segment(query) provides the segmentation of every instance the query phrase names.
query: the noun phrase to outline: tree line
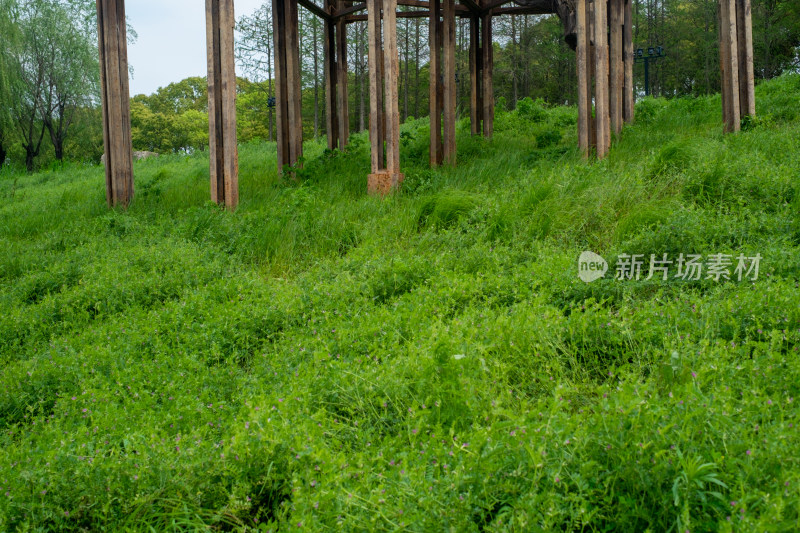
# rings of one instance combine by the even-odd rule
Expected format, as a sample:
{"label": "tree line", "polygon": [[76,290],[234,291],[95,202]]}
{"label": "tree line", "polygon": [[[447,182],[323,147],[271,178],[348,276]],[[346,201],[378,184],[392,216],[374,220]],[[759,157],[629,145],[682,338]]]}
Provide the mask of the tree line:
{"label": "tree line", "polygon": [[[95,4],[93,0],[0,0],[0,165],[9,160],[30,170],[66,159],[98,161],[102,152],[102,123],[100,106]],[[717,0],[633,0],[635,47],[663,46],[667,56],[651,67],[651,88],[653,95],[668,97],[717,93],[720,83],[717,32]],[[496,105],[512,109],[521,98],[541,99],[552,105],[572,104],[576,96],[575,54],[565,45],[561,23],[555,16],[507,15],[494,18],[494,84]],[[205,78],[196,77],[174,82],[150,95],[134,95],[130,104],[133,148],[164,153],[203,151],[208,141],[207,91]],[[268,0],[261,7],[238,18],[236,52],[238,69],[237,100],[238,135],[241,142],[275,139],[272,6]],[[762,80],[800,69],[800,3],[795,0],[752,0],[755,73]],[[398,18],[397,36],[400,58],[399,107],[402,121],[428,115],[429,50],[427,18]],[[325,135],[324,66],[322,60],[324,29],[319,19],[301,7],[299,19],[304,135],[308,140]],[[351,131],[363,131],[368,125],[367,22],[357,21],[348,25],[348,90]],[[459,18],[456,29],[456,77],[459,115],[469,113],[469,20]],[[636,94],[644,93],[641,64],[635,67]],[[134,27],[129,29],[129,37],[135,39]]]}

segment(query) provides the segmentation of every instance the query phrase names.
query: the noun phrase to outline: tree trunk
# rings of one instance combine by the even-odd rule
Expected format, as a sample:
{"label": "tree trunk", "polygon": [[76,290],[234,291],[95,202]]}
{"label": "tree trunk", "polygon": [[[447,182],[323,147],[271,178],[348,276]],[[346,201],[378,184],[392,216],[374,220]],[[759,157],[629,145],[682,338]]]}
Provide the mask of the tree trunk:
{"label": "tree trunk", "polygon": [[25,162],[26,168],[28,173],[32,173],[34,168],[34,159],[37,155],[30,146],[26,146],[26,155]]}

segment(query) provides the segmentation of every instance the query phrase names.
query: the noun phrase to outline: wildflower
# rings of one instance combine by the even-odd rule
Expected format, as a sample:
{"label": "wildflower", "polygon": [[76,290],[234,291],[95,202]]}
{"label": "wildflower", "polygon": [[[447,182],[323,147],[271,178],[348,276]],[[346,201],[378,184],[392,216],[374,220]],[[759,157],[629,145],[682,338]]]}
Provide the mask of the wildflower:
{"label": "wildflower", "polygon": [[746,455],[750,456],[752,452],[751,451],[749,448],[746,452]]}

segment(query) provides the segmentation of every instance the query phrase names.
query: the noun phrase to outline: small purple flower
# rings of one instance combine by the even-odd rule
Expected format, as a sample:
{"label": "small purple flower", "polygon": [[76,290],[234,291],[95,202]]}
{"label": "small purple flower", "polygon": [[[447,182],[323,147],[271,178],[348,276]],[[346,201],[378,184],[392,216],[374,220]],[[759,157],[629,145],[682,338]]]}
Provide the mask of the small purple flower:
{"label": "small purple flower", "polygon": [[750,449],[746,450],[746,455],[750,456],[752,453]]}

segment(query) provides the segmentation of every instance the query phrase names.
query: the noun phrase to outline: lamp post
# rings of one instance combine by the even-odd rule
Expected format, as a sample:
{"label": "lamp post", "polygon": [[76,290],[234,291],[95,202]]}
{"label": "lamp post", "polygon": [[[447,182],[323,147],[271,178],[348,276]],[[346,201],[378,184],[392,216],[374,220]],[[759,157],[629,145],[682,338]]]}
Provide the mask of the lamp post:
{"label": "lamp post", "polygon": [[652,47],[654,46],[648,46],[646,55],[644,49],[640,48],[636,50],[635,59],[635,63],[644,63],[645,71],[645,93],[648,97],[651,94],[650,90],[649,73],[650,61],[656,62],[655,61],[666,56],[663,46]]}

